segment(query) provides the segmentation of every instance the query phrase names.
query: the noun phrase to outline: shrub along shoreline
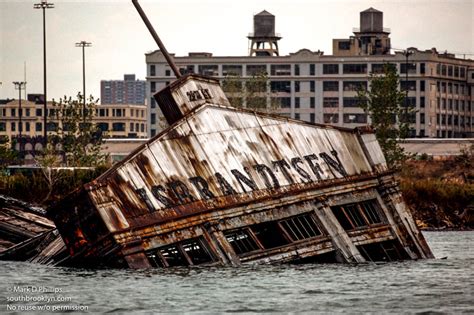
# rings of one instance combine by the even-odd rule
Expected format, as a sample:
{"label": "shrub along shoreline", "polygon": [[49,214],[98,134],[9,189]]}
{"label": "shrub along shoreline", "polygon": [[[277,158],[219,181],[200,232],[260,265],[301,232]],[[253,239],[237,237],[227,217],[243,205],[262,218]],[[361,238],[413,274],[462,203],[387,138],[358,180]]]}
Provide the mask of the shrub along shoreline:
{"label": "shrub along shoreline", "polygon": [[469,154],[462,155],[445,160],[435,161],[427,159],[407,161],[399,172],[400,187],[405,200],[412,212],[419,227],[426,230],[474,230],[474,165],[473,156]]}

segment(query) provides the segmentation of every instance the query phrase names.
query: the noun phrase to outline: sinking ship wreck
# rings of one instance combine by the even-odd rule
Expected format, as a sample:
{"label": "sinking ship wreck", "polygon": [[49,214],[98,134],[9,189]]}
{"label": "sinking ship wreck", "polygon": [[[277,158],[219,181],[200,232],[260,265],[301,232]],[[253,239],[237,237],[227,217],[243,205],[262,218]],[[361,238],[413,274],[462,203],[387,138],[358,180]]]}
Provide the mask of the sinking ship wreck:
{"label": "sinking ship wreck", "polygon": [[366,129],[349,129],[307,122],[231,107],[217,79],[193,74],[182,76],[177,69],[137,2],[133,1],[178,79],[154,95],[170,126],[99,177],[48,209],[48,215],[54,222],[65,243],[70,257],[68,264],[87,266],[101,264],[111,266],[135,268],[190,266],[204,264],[240,265],[246,263],[322,262],[341,262],[354,263],[429,258],[433,256],[402,198],[394,173],[389,169],[373,132]]}

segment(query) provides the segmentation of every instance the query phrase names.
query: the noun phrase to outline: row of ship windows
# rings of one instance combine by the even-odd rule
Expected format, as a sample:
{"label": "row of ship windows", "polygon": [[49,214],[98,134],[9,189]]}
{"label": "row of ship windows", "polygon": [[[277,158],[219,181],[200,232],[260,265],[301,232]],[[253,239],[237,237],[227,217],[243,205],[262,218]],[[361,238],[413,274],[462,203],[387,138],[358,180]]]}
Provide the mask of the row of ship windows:
{"label": "row of ship windows", "polygon": [[[352,64],[322,64],[322,74],[339,74],[342,67],[342,74],[367,74],[368,70],[368,64],[364,63],[356,63]],[[465,79],[466,77],[466,67],[442,64],[437,64],[436,69],[436,74],[442,76]],[[298,76],[301,75],[300,64],[293,64],[293,74],[292,73],[292,64],[272,64],[270,67],[270,75],[275,76],[289,76],[293,75]],[[234,75],[243,76],[243,65],[222,65],[222,76],[230,76]],[[219,75],[218,65],[198,65],[198,73],[202,75],[215,76]],[[262,64],[260,65],[246,65],[246,72],[248,76],[259,75],[267,72],[267,65]],[[416,73],[417,63],[399,63],[400,71],[401,74],[410,73]],[[379,74],[384,72],[384,67],[388,64],[379,63],[371,64],[371,73]],[[194,73],[195,70],[194,65],[188,65],[186,66],[180,66],[179,70],[181,74]],[[316,75],[316,64],[309,64],[309,75]],[[426,63],[419,63],[419,70],[420,74],[425,74],[426,70]],[[150,76],[156,76],[156,66],[152,64],[150,67]],[[165,69],[165,76],[171,76],[171,70]],[[390,63],[387,66],[396,67],[396,64]]]}
{"label": "row of ship windows", "polygon": [[[270,221],[224,232],[225,238],[239,257],[243,257],[268,250],[327,235],[316,218],[311,212],[277,221]],[[171,244],[148,252],[147,256],[151,264],[156,267],[166,267],[196,265],[217,261],[206,241],[201,237]],[[375,199],[357,203],[348,204],[331,208],[332,212],[343,228],[347,231],[369,228],[386,222],[378,203]]]}

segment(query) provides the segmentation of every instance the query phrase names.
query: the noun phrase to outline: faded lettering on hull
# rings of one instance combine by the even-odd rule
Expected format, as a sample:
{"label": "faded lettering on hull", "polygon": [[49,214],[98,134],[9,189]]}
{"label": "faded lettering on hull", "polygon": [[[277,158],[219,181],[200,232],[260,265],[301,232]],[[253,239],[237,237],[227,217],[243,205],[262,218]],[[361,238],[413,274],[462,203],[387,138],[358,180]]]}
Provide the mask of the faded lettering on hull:
{"label": "faded lettering on hull", "polygon": [[[214,177],[206,179],[198,175],[188,178],[187,181],[176,180],[160,185],[154,185],[149,189],[153,195],[149,196],[146,189],[142,188],[135,189],[138,195],[146,205],[151,212],[159,209],[154,209],[150,198],[154,198],[165,208],[169,208],[194,202],[200,200],[210,200],[220,196],[237,195],[240,188],[243,193],[247,193],[263,189],[278,189],[284,186],[295,184],[291,175],[294,173],[299,180],[299,183],[304,184],[340,177],[344,177],[348,175],[338,157],[336,151],[333,151],[328,154],[324,152],[320,153],[319,157],[315,154],[306,155],[302,158],[296,157],[289,159],[290,163],[285,159],[271,161],[271,165],[266,165],[261,163],[253,165],[254,174],[248,167],[242,167],[243,172],[236,169],[229,170],[234,178],[226,178],[219,172],[215,173]],[[213,191],[209,183],[210,179],[218,184],[220,191]],[[281,173],[287,182],[280,182],[274,173]],[[326,163],[330,173],[324,172],[319,163]],[[261,187],[258,186],[255,176],[259,176],[265,186]],[[235,188],[230,184],[234,179],[240,186]],[[192,189],[193,186],[199,193],[193,195]]]}

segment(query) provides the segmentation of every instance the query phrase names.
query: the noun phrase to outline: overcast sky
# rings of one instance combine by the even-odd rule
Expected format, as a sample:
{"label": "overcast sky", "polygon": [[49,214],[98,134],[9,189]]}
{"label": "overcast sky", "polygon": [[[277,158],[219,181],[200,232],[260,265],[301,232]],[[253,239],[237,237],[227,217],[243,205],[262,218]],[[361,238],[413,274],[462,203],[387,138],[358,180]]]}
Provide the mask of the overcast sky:
{"label": "overcast sky", "polygon": [[[253,15],[265,9],[276,16],[276,31],[284,37],[280,42],[280,56],[305,48],[315,51],[319,49],[331,55],[332,38],[347,38],[352,34],[352,27],[359,27],[359,12],[368,8],[373,7],[384,12],[384,27],[391,28],[392,48],[416,47],[420,49],[428,49],[435,47],[440,51],[447,50],[474,59],[474,0],[423,1],[415,0],[384,1],[346,0],[219,0],[162,0],[148,1],[142,0],[140,3],[169,51],[179,56],[195,51],[211,52],[215,55],[248,55],[248,33],[253,31]],[[48,99],[75,94],[82,89],[82,50],[75,47],[75,43],[84,40],[92,43],[92,47],[86,49],[86,92],[100,98],[100,79],[122,79],[124,73],[135,73],[137,78],[144,79],[146,67],[144,54],[158,48],[129,0],[102,1],[73,1],[51,0],[56,8],[47,10]],[[26,64],[27,93],[43,93],[42,11],[33,9],[33,4],[41,0],[27,1],[0,0],[0,98],[18,98],[12,82],[24,80],[24,64]]]}

